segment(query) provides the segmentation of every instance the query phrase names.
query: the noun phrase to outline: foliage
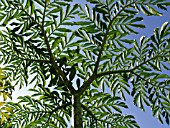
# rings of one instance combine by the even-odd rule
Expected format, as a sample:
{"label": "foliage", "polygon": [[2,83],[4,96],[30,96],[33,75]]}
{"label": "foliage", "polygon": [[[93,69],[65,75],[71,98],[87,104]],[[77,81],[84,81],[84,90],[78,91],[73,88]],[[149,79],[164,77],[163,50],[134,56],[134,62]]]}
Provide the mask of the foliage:
{"label": "foliage", "polygon": [[0,105],[4,106],[8,109],[4,114],[0,113],[1,123],[1,127],[23,127],[41,127],[48,128],[57,127],[66,128],[72,115],[76,121],[75,128],[86,127],[105,127],[126,128],[139,127],[132,115],[123,115],[122,108],[129,108],[126,104],[126,94],[131,95],[135,105],[139,107],[144,111],[146,105],[152,108],[153,116],[156,116],[160,122],[169,124],[170,111],[170,76],[164,72],[170,70],[170,30],[169,23],[165,22],[160,28],[156,28],[153,34],[149,37],[142,36],[139,41],[138,39],[131,40],[127,37],[132,34],[138,34],[138,29],[146,27],[141,21],[145,18],[140,14],[141,12],[147,16],[163,16],[162,10],[167,10],[166,8],[170,3],[165,0],[88,0],[85,6],[71,2],[73,0],[0,0],[0,25],[2,29],[0,33],[0,52],[1,64],[5,65],[4,73],[8,80],[8,83],[15,83],[3,89],[5,95],[18,86],[20,87],[34,85],[29,91],[33,92],[32,96],[22,96],[18,97],[19,103],[7,102],[9,103],[1,102]]}
{"label": "foliage", "polygon": [[0,125],[2,125],[6,119],[9,119],[9,114],[13,113],[12,112],[12,109],[9,107],[5,106],[6,102],[5,102],[7,99],[7,97],[11,99],[12,99],[12,95],[11,97],[12,92],[14,89],[11,85],[9,81],[8,82],[7,78],[3,73],[2,68],[0,68],[0,96],[3,96],[3,100],[5,101],[0,102]]}

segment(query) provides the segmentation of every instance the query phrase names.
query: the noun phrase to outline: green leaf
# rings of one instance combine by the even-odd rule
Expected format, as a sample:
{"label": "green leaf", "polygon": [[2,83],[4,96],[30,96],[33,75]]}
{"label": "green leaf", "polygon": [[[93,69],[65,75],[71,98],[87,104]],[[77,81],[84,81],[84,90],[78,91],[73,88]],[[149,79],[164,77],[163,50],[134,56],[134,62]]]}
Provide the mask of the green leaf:
{"label": "green leaf", "polygon": [[89,18],[90,16],[90,9],[88,5],[86,3],[85,8],[86,12],[88,16]]}
{"label": "green leaf", "polygon": [[159,4],[155,5],[159,8],[167,11],[167,10],[166,6],[161,4]]}
{"label": "green leaf", "polygon": [[99,2],[96,0],[87,0],[87,2],[90,2],[92,4],[97,4]]}
{"label": "green leaf", "polygon": [[79,6],[79,4],[75,4],[72,9],[71,12],[72,14]]}
{"label": "green leaf", "polygon": [[150,11],[149,11],[142,5],[140,6],[143,13],[148,16],[153,15]]}
{"label": "green leaf", "polygon": [[76,81],[76,83],[79,90],[80,87],[80,81],[79,77]]}
{"label": "green leaf", "polygon": [[31,8],[31,16],[34,12],[35,8],[34,2],[31,0],[30,0]]}
{"label": "green leaf", "polygon": [[162,64],[162,66],[164,69],[165,70],[170,70],[170,67],[165,66],[167,65]]}
{"label": "green leaf", "polygon": [[109,0],[109,5],[110,5],[116,0]]}
{"label": "green leaf", "polygon": [[[157,114],[157,117],[160,123],[163,124],[163,121],[160,114]],[[158,113],[160,113],[159,111]]]}
{"label": "green leaf", "polygon": [[137,32],[131,28],[126,25],[127,26],[125,26],[127,30],[131,33],[136,34],[138,34],[138,32]]}
{"label": "green leaf", "polygon": [[59,8],[55,8],[45,15],[51,15],[52,13],[56,13],[61,11],[61,8],[57,7]]}
{"label": "green leaf", "polygon": [[72,81],[74,78],[76,74],[76,70],[75,65],[73,65],[70,70],[69,79]]}
{"label": "green leaf", "polygon": [[72,32],[72,30],[65,28],[57,28],[58,31],[63,32]]}
{"label": "green leaf", "polygon": [[139,13],[140,9],[136,3],[134,3],[135,10],[136,9]]}
{"label": "green leaf", "polygon": [[67,35],[65,33],[55,32],[53,34],[59,37],[65,37]]}
{"label": "green leaf", "polygon": [[154,15],[158,16],[162,16],[163,14],[157,11],[152,7],[148,5],[145,6],[148,8],[149,12],[150,12]]}
{"label": "green leaf", "polygon": [[170,6],[170,2],[166,2],[164,3],[166,6]]}
{"label": "green leaf", "polygon": [[137,28],[145,28],[145,25],[141,24],[131,24],[129,25]]}
{"label": "green leaf", "polygon": [[67,26],[71,25],[70,26],[76,25],[72,22],[65,22],[61,24],[64,25],[69,25]]}
{"label": "green leaf", "polygon": [[131,23],[141,21],[143,20],[143,17],[135,17],[134,19],[130,20]]}
{"label": "green leaf", "polygon": [[62,41],[60,37],[57,37],[53,43],[52,46],[51,50],[52,48],[52,50],[56,48],[56,47],[59,43],[60,42]]}
{"label": "green leaf", "polygon": [[94,28],[96,28],[96,26],[94,25],[88,25],[90,26],[83,27],[80,29],[87,31],[89,33],[95,33],[99,32],[99,30]]}
{"label": "green leaf", "polygon": [[44,27],[46,27],[53,24],[55,22],[51,21],[46,21]]}
{"label": "green leaf", "polygon": [[81,25],[79,26],[87,25],[91,25],[92,23],[93,22],[85,21],[81,21],[77,22],[74,22],[75,25]]}
{"label": "green leaf", "polygon": [[31,4],[30,3],[31,0],[27,0],[25,8],[26,8],[26,9],[30,7]]}
{"label": "green leaf", "polygon": [[134,15],[138,13],[136,10],[124,9],[124,13],[125,11],[126,13]]}
{"label": "green leaf", "polygon": [[148,62],[149,64],[154,70],[159,71],[160,71],[159,67],[156,67],[158,66],[152,63],[153,62]]}
{"label": "green leaf", "polygon": [[44,6],[44,4],[42,0],[34,0],[37,4],[43,8]]}
{"label": "green leaf", "polygon": [[120,113],[122,113],[122,110],[115,105],[111,107]]}
{"label": "green leaf", "polygon": [[95,11],[103,14],[107,14],[108,12],[103,8],[99,8],[95,7],[94,10]]}
{"label": "green leaf", "polygon": [[160,75],[156,76],[156,79],[161,79],[170,78],[167,74],[158,74]]}
{"label": "green leaf", "polygon": [[120,41],[130,44],[134,43],[134,40],[124,39],[123,39]]}
{"label": "green leaf", "polygon": [[169,23],[170,22],[166,22],[161,26],[160,33],[160,38],[164,37],[166,29]]}
{"label": "green leaf", "polygon": [[[152,71],[149,67],[142,65],[141,68],[146,71]],[[146,76],[146,75],[147,74],[143,75]],[[149,72],[148,74],[150,74]]]}

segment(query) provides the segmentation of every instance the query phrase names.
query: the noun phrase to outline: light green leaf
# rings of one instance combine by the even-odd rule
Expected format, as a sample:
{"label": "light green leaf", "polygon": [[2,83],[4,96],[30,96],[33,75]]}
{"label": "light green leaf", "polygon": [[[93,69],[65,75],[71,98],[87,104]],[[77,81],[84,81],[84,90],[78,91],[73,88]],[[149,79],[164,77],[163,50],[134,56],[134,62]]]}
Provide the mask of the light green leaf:
{"label": "light green leaf", "polygon": [[160,33],[160,38],[161,38],[165,35],[165,31],[169,23],[170,22],[166,22],[161,26]]}
{"label": "light green leaf", "polygon": [[59,8],[55,8],[45,15],[51,15],[52,13],[56,13],[62,10],[60,9],[62,8],[57,7]]}
{"label": "light green leaf", "polygon": [[153,15],[150,11],[149,11],[142,5],[140,6],[143,13],[148,16]]}
{"label": "light green leaf", "polygon": [[88,5],[86,3],[85,8],[86,12],[88,16],[89,18],[90,16],[90,9]]}
{"label": "light green leaf", "polygon": [[110,5],[116,0],[109,0],[109,5]]}
{"label": "light green leaf", "polygon": [[158,16],[162,16],[163,14],[159,12],[152,7],[148,5],[145,6],[148,8],[149,12],[150,12],[154,15]]}
{"label": "light green leaf", "polygon": [[60,41],[61,43],[61,38],[59,37],[57,37],[53,43],[52,46],[51,50],[52,48],[52,50],[56,48],[59,43]]}
{"label": "light green leaf", "polygon": [[71,29],[63,28],[57,28],[58,31],[63,32],[72,32],[72,30]]}
{"label": "light green leaf", "polygon": [[170,78],[167,74],[158,74],[160,75],[156,76],[156,79],[161,79]]}

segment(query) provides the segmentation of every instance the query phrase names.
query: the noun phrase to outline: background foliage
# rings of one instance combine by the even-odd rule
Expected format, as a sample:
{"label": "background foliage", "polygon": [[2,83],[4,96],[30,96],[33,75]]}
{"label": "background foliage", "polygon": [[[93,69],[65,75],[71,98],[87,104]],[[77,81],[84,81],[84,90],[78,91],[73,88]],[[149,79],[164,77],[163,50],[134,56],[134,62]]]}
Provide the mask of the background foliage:
{"label": "background foliage", "polygon": [[2,29],[0,33],[0,51],[1,64],[6,65],[3,69],[4,76],[0,75],[1,94],[4,98],[9,97],[16,86],[21,87],[34,85],[29,91],[33,92],[32,96],[22,96],[18,97],[19,101],[18,103],[9,102],[5,104],[5,102],[0,102],[0,110],[1,126],[5,128],[10,127],[29,127],[42,127],[46,128],[50,127],[67,127],[69,121],[72,115],[72,95],[76,93],[80,95],[83,119],[83,127],[116,127],[124,128],[139,127],[132,115],[123,115],[122,108],[129,108],[126,104],[126,94],[131,95],[135,105],[139,107],[144,111],[146,105],[152,109],[153,115],[157,117],[160,122],[169,124],[170,111],[170,78],[169,74],[165,74],[164,71],[170,71],[170,61],[170,30],[169,23],[165,22],[160,28],[155,28],[152,37],[141,36],[140,40],[137,39],[131,40],[126,37],[132,34],[138,34],[139,29],[146,27],[141,21],[145,19],[138,14],[141,12],[147,16],[162,16],[167,7],[170,3],[165,0],[88,0],[86,5],[73,4],[70,0],[56,0],[52,1],[48,0],[0,0],[0,25]]}

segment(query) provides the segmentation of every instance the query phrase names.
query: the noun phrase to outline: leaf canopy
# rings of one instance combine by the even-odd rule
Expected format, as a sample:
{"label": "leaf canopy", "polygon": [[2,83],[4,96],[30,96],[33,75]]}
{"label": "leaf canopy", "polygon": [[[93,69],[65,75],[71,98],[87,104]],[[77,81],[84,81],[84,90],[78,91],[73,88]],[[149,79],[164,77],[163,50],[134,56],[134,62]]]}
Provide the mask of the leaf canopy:
{"label": "leaf canopy", "polygon": [[141,12],[147,16],[163,16],[163,10],[166,10],[170,3],[165,0],[155,0],[151,1],[147,0],[88,0],[84,6],[76,3],[71,0],[13,0],[0,0],[0,26],[2,29],[0,33],[0,63],[6,67],[3,70],[4,75],[1,75],[2,72],[0,68],[0,91],[5,101],[9,96],[11,99],[11,92],[17,87],[22,88],[25,86],[29,87],[33,85],[29,90],[33,94],[30,96],[22,96],[18,97],[19,102],[16,103],[12,102],[0,102],[0,123],[2,127],[23,127],[27,128],[34,127],[54,128],[58,127],[62,128],[66,128],[69,124],[72,114],[72,108],[73,104],[72,97],[76,95],[80,97],[82,113],[83,127],[96,127],[137,128],[139,127],[133,115],[124,115],[122,108],[128,108],[126,101],[126,95],[132,95],[134,104],[144,111],[146,106],[150,107],[154,116],[156,116],[160,122],[169,124],[170,111],[170,74],[166,73],[170,71],[170,27],[168,22],[165,22],[160,28],[156,28],[150,37],[141,36],[140,40],[134,39],[132,40],[127,37],[132,34],[138,34],[140,29],[144,29],[145,25],[141,22],[145,17],[139,14]]}

